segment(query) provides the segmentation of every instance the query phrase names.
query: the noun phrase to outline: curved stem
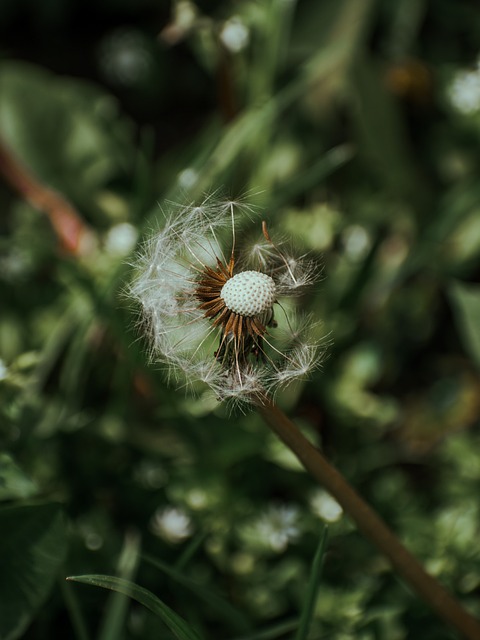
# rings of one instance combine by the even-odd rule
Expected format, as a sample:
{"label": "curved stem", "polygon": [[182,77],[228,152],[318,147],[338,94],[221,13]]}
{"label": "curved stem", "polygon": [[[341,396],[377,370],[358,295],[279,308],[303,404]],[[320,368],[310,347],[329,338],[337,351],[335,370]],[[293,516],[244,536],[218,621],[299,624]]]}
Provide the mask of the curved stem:
{"label": "curved stem", "polygon": [[87,255],[95,245],[95,240],[93,232],[70,203],[66,200],[64,196],[39,181],[14,155],[5,143],[0,139],[0,172],[11,186],[28,202],[34,207],[46,213],[63,249],[69,254],[76,256]]}
{"label": "curved stem", "polygon": [[325,487],[354,521],[360,530],[389,560],[400,576],[431,606],[438,616],[458,630],[469,640],[480,640],[480,623],[463,608],[458,601],[445,590],[437,580],[427,574],[419,562],[405,547],[379,516],[350,485],[340,472],[307,440],[295,425],[267,396],[261,396],[258,402],[258,410],[272,430],[296,456],[310,474]]}

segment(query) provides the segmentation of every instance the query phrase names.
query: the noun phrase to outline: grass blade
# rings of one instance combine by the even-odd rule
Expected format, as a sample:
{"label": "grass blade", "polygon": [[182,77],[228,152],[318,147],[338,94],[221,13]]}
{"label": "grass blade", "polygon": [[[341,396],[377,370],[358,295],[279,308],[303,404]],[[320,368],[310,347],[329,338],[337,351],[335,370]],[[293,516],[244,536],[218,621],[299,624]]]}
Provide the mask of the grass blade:
{"label": "grass blade", "polygon": [[225,620],[240,631],[245,632],[249,631],[251,627],[248,622],[247,618],[230,604],[227,600],[210,588],[205,588],[205,586],[185,576],[175,569],[149,555],[143,555],[144,560],[164,573],[179,584],[190,590],[201,600],[215,611],[217,616]]}
{"label": "grass blade", "polygon": [[90,640],[90,635],[88,630],[87,623],[85,616],[82,611],[76,595],[71,586],[62,579],[60,582],[60,589],[61,589],[65,605],[69,615],[74,634],[75,640]]}
{"label": "grass blade", "polygon": [[[98,636],[98,640],[119,640],[122,636],[125,625],[128,607],[128,603],[126,595],[117,591],[111,594],[107,602],[100,629]],[[126,537],[123,549],[118,562],[117,571],[121,579],[130,581],[134,578],[138,566],[140,542],[137,534],[129,533]]]}
{"label": "grass blade", "polygon": [[202,637],[198,631],[191,626],[156,596],[146,589],[127,580],[111,576],[93,574],[91,575],[71,576],[66,579],[72,581],[100,587],[125,594],[143,605],[159,617],[172,632],[178,640],[202,640]]}
{"label": "grass blade", "polygon": [[298,618],[287,620],[263,630],[254,632],[252,634],[244,635],[237,637],[231,640],[273,640],[290,632],[297,628],[298,624]]}
{"label": "grass blade", "polygon": [[310,626],[319,585],[328,532],[328,527],[325,526],[315,554],[312,566],[312,570],[305,597],[305,603],[301,614],[299,627],[294,640],[306,640]]}

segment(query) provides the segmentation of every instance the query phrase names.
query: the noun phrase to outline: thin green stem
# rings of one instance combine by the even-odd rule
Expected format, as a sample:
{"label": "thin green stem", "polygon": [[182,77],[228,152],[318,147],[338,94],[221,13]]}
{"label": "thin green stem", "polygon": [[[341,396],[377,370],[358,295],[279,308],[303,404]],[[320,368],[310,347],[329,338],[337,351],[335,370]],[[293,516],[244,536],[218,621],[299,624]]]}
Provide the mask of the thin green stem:
{"label": "thin green stem", "polygon": [[266,396],[261,396],[258,403],[258,410],[272,430],[296,456],[310,474],[324,486],[338,502],[349,516],[354,520],[358,528],[390,561],[397,572],[437,614],[441,618],[459,631],[469,640],[480,640],[480,623],[462,607],[460,603],[443,588],[440,583],[428,574],[417,560],[405,547],[379,516],[351,486],[343,476],[303,435],[292,421]]}
{"label": "thin green stem", "polygon": [[72,590],[70,585],[63,580],[60,580],[59,583],[67,610],[69,614],[72,626],[76,640],[90,640],[90,635],[87,628],[84,615],[81,610],[76,594]]}
{"label": "thin green stem", "polygon": [[321,574],[326,547],[326,543],[328,534],[328,527],[325,526],[318,546],[313,560],[310,581],[305,596],[305,602],[303,607],[297,632],[294,640],[304,640],[307,638],[314,612],[315,604],[318,592]]}

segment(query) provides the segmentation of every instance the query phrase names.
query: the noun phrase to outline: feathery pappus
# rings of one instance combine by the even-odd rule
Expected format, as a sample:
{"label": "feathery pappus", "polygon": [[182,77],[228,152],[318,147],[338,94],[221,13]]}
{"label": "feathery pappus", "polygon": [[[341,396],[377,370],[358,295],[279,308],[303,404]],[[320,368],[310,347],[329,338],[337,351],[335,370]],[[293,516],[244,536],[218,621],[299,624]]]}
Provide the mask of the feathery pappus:
{"label": "feathery pappus", "polygon": [[282,301],[302,294],[306,288],[317,280],[319,271],[316,262],[303,257],[295,257],[280,244],[274,243],[265,222],[258,223],[258,241],[248,246],[239,245],[236,235],[239,217],[253,212],[245,203],[233,201],[216,202],[211,195],[199,205],[171,205],[164,228],[146,243],[136,262],[136,275],[128,291],[142,306],[142,318],[149,333],[152,361],[164,363],[178,382],[189,385],[201,381],[213,390],[219,400],[232,400],[238,403],[255,403],[266,392],[272,394],[293,380],[306,375],[318,365],[322,352],[319,342],[312,337],[315,322],[297,312],[289,313]]}

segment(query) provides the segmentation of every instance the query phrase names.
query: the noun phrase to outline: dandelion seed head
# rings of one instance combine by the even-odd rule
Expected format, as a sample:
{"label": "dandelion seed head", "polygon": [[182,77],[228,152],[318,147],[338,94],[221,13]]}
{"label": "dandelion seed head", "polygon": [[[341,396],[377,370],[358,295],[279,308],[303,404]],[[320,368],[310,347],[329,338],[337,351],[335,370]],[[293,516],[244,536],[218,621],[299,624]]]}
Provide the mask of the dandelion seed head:
{"label": "dandelion seed head", "polygon": [[[164,228],[143,245],[135,263],[136,273],[128,292],[140,303],[142,318],[141,327],[146,327],[150,343],[150,360],[164,364],[170,377],[183,387],[196,388],[198,382],[207,385],[219,400],[226,400],[234,404],[251,403],[266,391],[274,391],[295,379],[306,376],[318,365],[321,353],[318,342],[309,337],[311,320],[287,311],[281,299],[298,296],[305,287],[314,283],[319,272],[314,261],[285,250],[282,243],[276,243],[271,239],[265,223],[259,229],[259,241],[247,250],[237,238],[239,216],[253,217],[253,207],[239,200],[218,201],[210,194],[199,204],[176,205],[168,202]],[[277,314],[281,325],[278,329]]]}

